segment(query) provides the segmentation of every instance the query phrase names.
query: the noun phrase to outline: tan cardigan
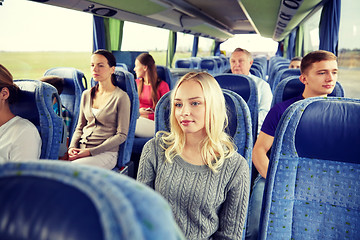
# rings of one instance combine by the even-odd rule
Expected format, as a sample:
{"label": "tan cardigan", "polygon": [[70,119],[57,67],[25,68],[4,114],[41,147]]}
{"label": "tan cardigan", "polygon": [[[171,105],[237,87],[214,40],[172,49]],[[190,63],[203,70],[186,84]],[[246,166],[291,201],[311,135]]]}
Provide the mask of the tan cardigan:
{"label": "tan cardigan", "polygon": [[117,87],[116,87],[111,98],[109,100],[107,104],[98,112],[96,116],[92,113],[91,106],[92,108],[91,89],[86,90],[83,92],[81,100],[79,117],[77,126],[72,138],[70,146],[79,148],[81,144],[85,144],[90,151],[91,155],[96,155],[105,152],[117,152],[120,144],[124,142],[126,139],[128,131],[130,118],[130,101],[128,96],[124,91]]}

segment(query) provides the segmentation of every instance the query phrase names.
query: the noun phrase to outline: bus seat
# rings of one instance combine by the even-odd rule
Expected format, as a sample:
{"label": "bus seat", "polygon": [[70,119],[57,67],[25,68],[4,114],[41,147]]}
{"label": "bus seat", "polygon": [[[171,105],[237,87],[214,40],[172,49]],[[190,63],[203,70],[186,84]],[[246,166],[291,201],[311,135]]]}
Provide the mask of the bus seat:
{"label": "bus seat", "polygon": [[300,76],[301,74],[300,69],[293,69],[285,68],[275,73],[274,78],[272,82],[272,85],[270,86],[273,93],[275,90],[275,89],[279,82],[288,77],[293,76]]}
{"label": "bus seat", "polygon": [[[236,93],[232,91],[227,89],[223,89],[223,91],[226,102],[229,123],[227,129],[228,134],[234,139],[234,142],[238,149],[238,152],[247,160],[249,164],[250,171],[251,173],[251,158],[253,143],[253,138],[251,133],[252,129],[251,117],[250,116],[250,111],[245,101]],[[156,107],[155,114],[155,131],[170,131],[170,110],[171,92],[168,92],[160,99]]]}
{"label": "bus seat", "polygon": [[116,63],[116,67],[119,67],[123,69],[124,70],[128,71],[128,65],[127,67],[126,63]]}
{"label": "bus seat", "polygon": [[256,85],[254,81],[249,77],[245,75],[231,74],[221,74],[215,76],[215,77],[222,89],[228,89],[235,92],[240,95],[247,104],[250,111],[251,116],[252,128],[252,133],[253,139],[256,139],[257,134],[258,118],[258,93]]}
{"label": "bus seat", "polygon": [[168,84],[170,89],[172,89],[175,85],[176,84],[168,67],[160,65],[157,65],[157,71],[158,77],[162,80],[163,80]]}
{"label": "bus seat", "polygon": [[[133,74],[129,72],[124,70],[120,71],[120,69],[116,69],[115,73],[117,86],[128,94],[131,103],[129,128],[126,140],[120,145],[118,154],[118,159],[117,166],[112,170],[120,170],[124,167],[130,162],[131,156],[135,135],[135,130],[136,122],[138,117],[139,109],[139,100],[137,92],[136,85]],[[91,85],[94,86],[97,84],[92,77],[91,81]]]}
{"label": "bus seat", "polygon": [[223,66],[224,68],[222,72],[223,72],[223,73],[228,71],[230,68],[230,64],[228,60],[225,56],[221,55],[220,54],[220,58],[223,62]]}
{"label": "bus seat", "polygon": [[[290,76],[280,82],[275,89],[274,93],[273,94],[272,106],[273,106],[278,103],[282,102],[288,99],[301,95],[305,87],[305,85],[300,81],[298,76]],[[340,97],[345,97],[345,93],[342,85],[338,82],[337,81],[334,89],[332,93],[327,96]]]}
{"label": "bus seat", "polygon": [[267,57],[263,55],[260,55],[253,58],[253,64],[259,65],[262,69],[262,73],[264,77],[266,77],[268,68],[268,61]]}
{"label": "bus seat", "polygon": [[11,104],[11,110],[14,114],[29,120],[37,127],[42,141],[41,153],[40,158],[43,159],[58,159],[60,144],[63,138],[64,131],[63,126],[63,120],[61,116],[57,115],[53,109],[53,97],[57,97],[58,103],[62,103],[58,95],[56,88],[46,83],[41,82],[37,80],[14,80],[15,83],[20,89],[18,96],[18,100],[13,104]]}
{"label": "bus seat", "polygon": [[216,61],[217,65],[218,73],[223,73],[224,69],[225,71],[223,61],[221,60],[219,56],[213,56],[212,58]]}
{"label": "bus seat", "polygon": [[211,58],[202,58],[199,64],[199,69],[201,69],[207,71],[209,74],[214,75],[220,73],[218,67],[218,65],[215,59]]}
{"label": "bus seat", "polygon": [[57,68],[52,68],[48,70],[44,73],[44,76],[53,75],[64,78],[64,88],[60,96],[62,103],[70,113],[71,117],[71,123],[69,131],[69,140],[70,142],[74,132],[78,121],[78,117],[80,109],[80,104],[82,92],[87,88],[87,82],[83,73],[75,68],[69,67],[55,67]]}
{"label": "bus seat", "polygon": [[191,60],[189,59],[180,59],[176,60],[175,64],[175,68],[193,68],[193,65]]}
{"label": "bus seat", "polygon": [[262,74],[260,70],[254,67],[251,67],[250,70],[249,70],[251,74],[262,79],[263,79],[263,78]]}
{"label": "bus seat", "polygon": [[258,76],[262,79],[266,80],[266,71],[265,66],[262,66],[261,63],[257,62],[253,62],[253,64],[251,66],[250,71],[254,69],[260,72],[260,76]]}
{"label": "bus seat", "polygon": [[195,69],[199,69],[199,64],[201,60],[201,58],[199,57],[190,57],[190,59],[192,62],[193,68]]}
{"label": "bus seat", "polygon": [[271,68],[269,74],[268,78],[268,82],[271,88],[271,85],[272,87],[275,80],[275,75],[280,71],[284,69],[289,69],[289,63],[285,62],[274,63],[272,70]]}
{"label": "bus seat", "polygon": [[360,183],[359,179],[360,171],[360,150],[359,146],[360,140],[360,99],[336,98],[332,97],[326,98],[319,97],[306,99],[295,103],[287,109],[280,121],[275,136],[271,154],[265,187],[261,217],[259,239],[358,239],[360,234],[359,220],[360,216]]}
{"label": "bus seat", "polygon": [[41,160],[43,161],[2,164],[0,172],[0,209],[1,224],[0,229],[0,239],[17,239],[21,240],[30,239],[44,240],[51,239],[63,240],[68,239],[104,240],[122,239],[126,240],[135,239],[185,239],[176,224],[169,206],[163,197],[148,187],[124,175],[103,169],[91,166],[72,164],[62,161]]}

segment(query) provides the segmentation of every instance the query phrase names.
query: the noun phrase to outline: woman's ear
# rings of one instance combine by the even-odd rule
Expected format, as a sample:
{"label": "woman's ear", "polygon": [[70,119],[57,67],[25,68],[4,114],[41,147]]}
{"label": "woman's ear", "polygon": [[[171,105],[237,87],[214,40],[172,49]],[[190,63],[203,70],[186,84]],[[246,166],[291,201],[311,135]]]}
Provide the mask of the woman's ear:
{"label": "woman's ear", "polygon": [[10,96],[10,92],[8,88],[7,87],[3,87],[0,92],[0,100],[7,100]]}

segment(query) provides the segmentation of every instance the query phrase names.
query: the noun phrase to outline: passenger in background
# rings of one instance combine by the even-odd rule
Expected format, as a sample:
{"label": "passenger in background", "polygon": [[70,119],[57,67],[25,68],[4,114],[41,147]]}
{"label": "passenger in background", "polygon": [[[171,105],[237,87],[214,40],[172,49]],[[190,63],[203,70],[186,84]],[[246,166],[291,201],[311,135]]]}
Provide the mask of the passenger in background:
{"label": "passenger in background", "polygon": [[15,161],[23,161],[39,159],[41,154],[41,139],[37,128],[28,120],[15,115],[11,112],[10,107],[16,100],[18,88],[13,82],[13,78],[11,74],[4,66],[0,64],[0,163]]}
{"label": "passenger in background", "polygon": [[[57,89],[59,96],[62,92],[64,87],[64,79],[60,77],[56,76],[48,75],[50,76],[45,76],[41,78],[40,77],[40,81],[48,83],[53,86]],[[66,109],[66,107],[62,105],[61,108],[61,115],[63,118],[67,128],[67,136],[69,136],[69,132],[71,121],[71,115],[68,109]],[[53,106],[55,112],[60,115],[59,110],[59,105],[55,103],[57,103],[57,101],[55,97],[53,101],[54,105]]]}
{"label": "passenger in background", "polygon": [[114,168],[117,162],[119,145],[125,141],[127,136],[130,118],[130,101],[128,95],[116,85],[114,72],[116,64],[115,58],[111,52],[104,50],[97,50],[91,57],[91,70],[93,79],[99,83],[90,89],[84,91],[82,95],[78,123],[72,138],[68,152],[69,156],[69,160],[79,163],[93,165],[108,169]]}
{"label": "passenger in background", "polygon": [[271,89],[268,83],[264,80],[255,76],[250,73],[250,69],[253,62],[252,58],[251,53],[244,49],[240,48],[236,48],[231,55],[230,60],[231,72],[234,74],[241,74],[249,76],[250,78],[254,80],[257,87],[258,93],[258,133],[259,133],[264,120],[267,114],[270,109],[272,100],[272,94]]}
{"label": "passenger in background", "polygon": [[227,116],[225,102],[221,88],[213,77],[206,72],[196,73],[191,72],[181,78],[173,90],[171,98],[171,111],[170,118],[171,132],[160,132],[144,146],[141,156],[137,180],[146,184],[160,193],[167,199],[173,211],[176,221],[184,233],[187,239],[241,239],[246,216],[249,192],[249,168],[245,159],[237,153],[234,144],[224,130],[227,124]]}
{"label": "passenger in background", "polygon": [[[53,108],[56,113],[63,118],[64,129],[62,143],[61,141],[59,152],[59,159],[67,160],[68,158],[67,152],[68,148],[68,140],[69,132],[71,121],[71,115],[69,111],[67,110],[65,106],[61,105],[61,116],[59,110],[59,105],[56,98],[54,96],[53,101]],[[41,78],[40,77],[40,81],[48,83],[56,88],[59,95],[62,93],[64,85],[64,79],[60,77],[56,76],[54,76],[48,75],[50,76],[45,76]]]}
{"label": "passenger in background", "polygon": [[150,137],[154,136],[155,132],[155,128],[154,115],[155,108],[158,101],[165,93],[169,92],[169,87],[167,83],[158,78],[157,71],[154,59],[150,54],[146,53],[142,53],[136,58],[134,71],[135,71],[137,79],[136,80],[139,98],[139,110],[140,116],[137,121],[136,125],[135,136],[140,137]]}
{"label": "passenger in background", "polygon": [[269,112],[264,122],[253,149],[252,160],[256,168],[260,174],[254,182],[253,190],[251,195],[249,207],[246,239],[257,239],[258,235],[262,202],[265,183],[268,167],[270,150],[273,143],[276,129],[282,115],[289,106],[295,102],[305,98],[326,96],[332,92],[336,84],[338,68],[337,64],[336,57],[333,53],[321,50],[309,53],[301,60],[301,73],[300,80],[305,86],[303,94],[297,97],[285,101],[274,106]]}
{"label": "passenger in background", "polygon": [[302,58],[300,57],[295,57],[291,59],[289,66],[290,69],[299,69],[300,67]]}

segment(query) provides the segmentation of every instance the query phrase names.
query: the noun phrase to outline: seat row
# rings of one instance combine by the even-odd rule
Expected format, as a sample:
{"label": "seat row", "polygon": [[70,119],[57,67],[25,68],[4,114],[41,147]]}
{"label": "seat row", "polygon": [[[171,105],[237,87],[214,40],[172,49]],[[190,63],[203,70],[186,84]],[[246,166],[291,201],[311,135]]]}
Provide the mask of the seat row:
{"label": "seat row", "polygon": [[217,74],[225,72],[229,70],[230,66],[229,59],[224,56],[214,56],[210,57],[202,58],[198,57],[194,57],[178,59],[175,63],[175,68],[200,69],[206,71],[211,74]]}

